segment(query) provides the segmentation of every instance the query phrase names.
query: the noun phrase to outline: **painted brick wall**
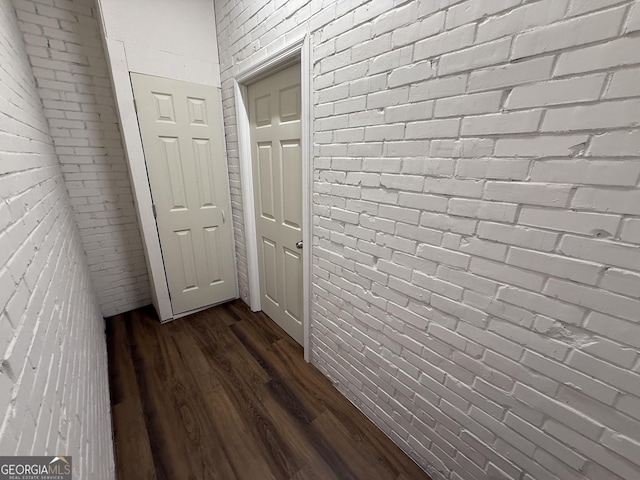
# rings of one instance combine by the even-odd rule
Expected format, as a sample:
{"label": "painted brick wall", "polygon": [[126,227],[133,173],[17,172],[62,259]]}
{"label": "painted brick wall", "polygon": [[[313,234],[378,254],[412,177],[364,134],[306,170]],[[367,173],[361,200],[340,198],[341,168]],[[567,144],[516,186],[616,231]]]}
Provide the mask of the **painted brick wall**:
{"label": "painted brick wall", "polygon": [[66,185],[91,271],[93,281],[104,317],[152,303],[145,259],[124,152],[122,145],[111,85],[101,39],[101,32],[94,0],[15,0],[14,4],[50,129],[61,164]]}
{"label": "painted brick wall", "polygon": [[243,294],[247,289],[232,82],[232,77],[306,31],[311,32],[313,53],[314,201],[312,362],[345,394],[436,479],[640,479],[640,188],[640,2],[615,0],[319,1],[215,1],[228,149]]}
{"label": "painted brick wall", "polygon": [[109,403],[104,323],[91,285],[90,274],[59,165],[11,1],[0,0],[0,355],[0,455],[73,455],[75,479],[115,479]]}

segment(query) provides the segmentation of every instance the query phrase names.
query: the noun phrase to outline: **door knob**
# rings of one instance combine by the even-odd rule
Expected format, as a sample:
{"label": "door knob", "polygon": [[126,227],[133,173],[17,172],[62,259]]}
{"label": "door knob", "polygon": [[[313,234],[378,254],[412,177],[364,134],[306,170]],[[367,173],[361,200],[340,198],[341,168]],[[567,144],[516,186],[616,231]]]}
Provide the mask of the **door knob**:
{"label": "door knob", "polygon": [[303,242],[301,241],[297,241],[295,245],[297,249],[302,249],[303,247]]}

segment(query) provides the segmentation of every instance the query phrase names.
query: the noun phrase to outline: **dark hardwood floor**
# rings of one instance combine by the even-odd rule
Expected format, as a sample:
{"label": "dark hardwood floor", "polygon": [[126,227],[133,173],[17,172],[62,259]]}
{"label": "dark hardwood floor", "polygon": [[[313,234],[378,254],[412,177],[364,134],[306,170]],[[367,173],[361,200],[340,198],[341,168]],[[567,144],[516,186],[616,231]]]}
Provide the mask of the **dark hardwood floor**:
{"label": "dark hardwood floor", "polygon": [[159,323],[152,308],[143,308],[107,319],[107,328],[111,396],[115,437],[118,480],[150,479],[169,480],[213,479],[230,480],[332,479],[403,480],[426,479],[430,478],[336,390],[320,372],[303,360],[302,349],[265,315],[252,313],[242,301],[236,301],[163,325]]}

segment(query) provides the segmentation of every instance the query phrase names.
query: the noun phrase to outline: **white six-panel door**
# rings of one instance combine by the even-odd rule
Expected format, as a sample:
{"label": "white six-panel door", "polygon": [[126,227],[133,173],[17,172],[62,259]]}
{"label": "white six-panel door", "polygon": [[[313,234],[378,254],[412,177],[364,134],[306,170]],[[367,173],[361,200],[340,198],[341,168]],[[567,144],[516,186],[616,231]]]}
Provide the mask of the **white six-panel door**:
{"label": "white six-panel door", "polygon": [[220,91],[215,87],[132,73],[131,76],[149,180],[156,213],[156,219],[174,316],[238,297],[237,288],[227,166],[224,154]]}
{"label": "white six-panel door", "polygon": [[292,338],[301,344],[303,338],[302,313],[302,211],[301,96],[301,75],[299,63],[248,86],[249,118],[251,134],[252,156],[261,300],[261,309],[285,330]]}

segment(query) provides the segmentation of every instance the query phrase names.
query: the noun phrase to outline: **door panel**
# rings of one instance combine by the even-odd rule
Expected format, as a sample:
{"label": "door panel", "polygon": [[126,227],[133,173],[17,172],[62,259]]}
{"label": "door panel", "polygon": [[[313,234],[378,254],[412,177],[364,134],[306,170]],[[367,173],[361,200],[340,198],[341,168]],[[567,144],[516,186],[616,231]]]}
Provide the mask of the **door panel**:
{"label": "door panel", "polygon": [[159,141],[161,146],[162,157],[165,163],[163,171],[163,174],[166,175],[170,183],[172,204],[171,210],[174,211],[182,209],[187,209],[186,190],[181,158],[180,157],[178,138],[159,137]]}
{"label": "door panel", "polygon": [[301,100],[300,83],[286,88],[280,89],[279,96],[279,118],[281,123],[300,120],[301,109],[300,108]]}
{"label": "door panel", "polygon": [[268,301],[272,303],[276,308],[279,306],[278,295],[278,272],[276,256],[277,258],[277,248],[276,244],[263,237],[262,269],[264,273],[264,295]]}
{"label": "door panel", "polygon": [[274,165],[272,155],[272,147],[271,143],[266,142],[257,145],[258,159],[258,171],[259,183],[258,188],[260,192],[260,211],[263,218],[270,220],[275,220],[275,202],[274,181]]}
{"label": "door panel", "polygon": [[287,226],[293,228],[298,232],[301,232],[302,218],[302,185],[301,180],[302,176],[301,153],[301,149],[299,141],[295,140],[281,142],[282,172],[282,185],[286,186],[283,192],[283,223]]}
{"label": "door panel", "polygon": [[220,250],[217,246],[224,240],[219,238],[220,230],[216,227],[204,227],[204,233],[207,262],[208,282],[210,286],[223,281],[223,271],[221,267]]}
{"label": "door panel", "polygon": [[187,102],[188,106],[189,120],[191,125],[201,125],[206,126],[208,123],[207,119],[206,100],[204,99],[187,97]]}
{"label": "door panel", "polygon": [[271,95],[267,95],[262,97],[255,99],[255,108],[254,113],[256,125],[259,127],[262,127],[271,125]]}
{"label": "door panel", "polygon": [[131,75],[150,186],[157,215],[156,219],[174,315],[216,304],[237,297],[235,257],[230,218],[230,207],[228,173],[223,147],[220,94],[217,88],[132,73]]}
{"label": "door panel", "polygon": [[301,265],[301,255],[285,247],[284,252],[284,262],[285,266],[284,270],[285,298],[285,312],[297,322],[301,322],[301,302],[299,301],[302,293],[300,288],[302,280],[300,265]]}
{"label": "door panel", "polygon": [[196,170],[198,181],[199,202],[200,208],[207,208],[216,207],[216,195],[215,180],[213,160],[211,153],[211,148],[210,141],[206,139],[193,139],[193,148],[196,165]]}
{"label": "door panel", "polygon": [[173,104],[173,95],[166,95],[158,93],[152,93],[155,110],[155,115],[156,121],[163,122],[175,123],[175,116]]}
{"label": "door panel", "polygon": [[175,231],[178,238],[181,256],[181,262],[184,280],[181,286],[183,291],[190,290],[196,288],[198,284],[196,270],[196,263],[194,255],[193,240],[190,230]]}
{"label": "door panel", "polygon": [[296,244],[302,237],[302,203],[301,110],[300,65],[298,64],[274,74],[249,86],[248,91],[249,116],[251,133],[254,191],[258,245],[261,304],[263,311],[281,326],[297,343],[302,343],[302,255]]}

